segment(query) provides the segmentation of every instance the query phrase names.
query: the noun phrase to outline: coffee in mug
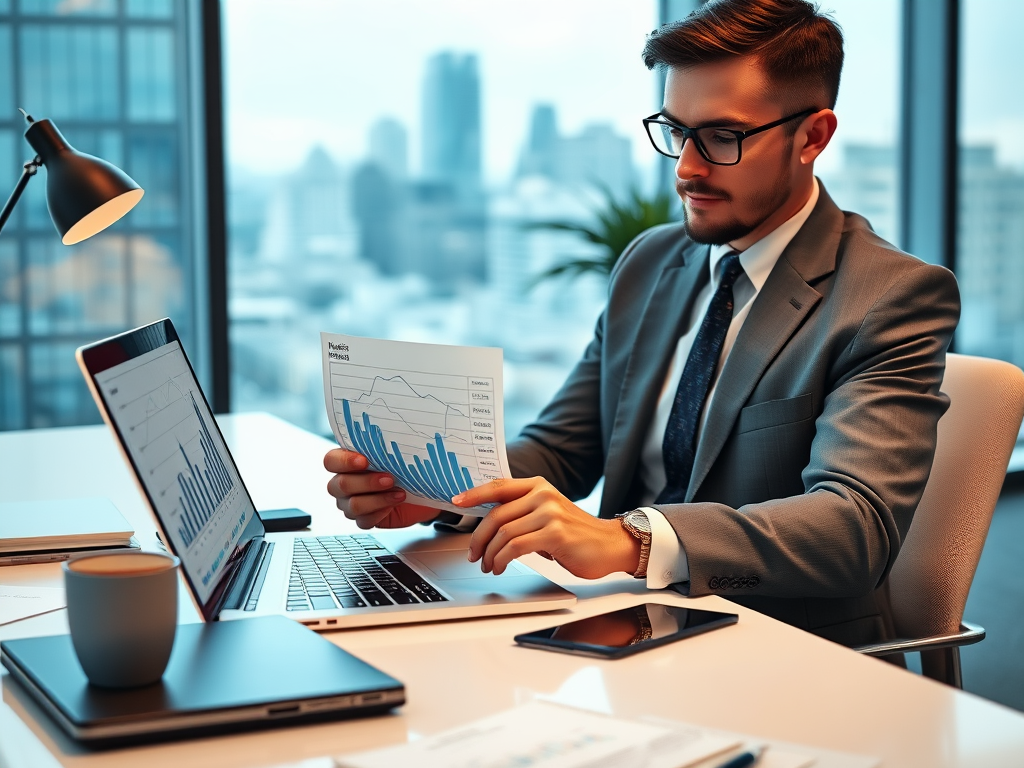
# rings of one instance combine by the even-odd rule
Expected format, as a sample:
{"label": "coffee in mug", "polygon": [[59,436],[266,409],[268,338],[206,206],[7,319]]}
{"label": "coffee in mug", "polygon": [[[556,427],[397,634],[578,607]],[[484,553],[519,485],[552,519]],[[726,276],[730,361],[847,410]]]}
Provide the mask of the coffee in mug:
{"label": "coffee in mug", "polygon": [[70,632],[75,652],[88,679],[94,685],[110,688],[127,688],[148,685],[159,680],[167,666],[176,633],[178,606],[178,557],[157,553],[129,552],[125,553],[86,555],[67,561],[63,565]]}

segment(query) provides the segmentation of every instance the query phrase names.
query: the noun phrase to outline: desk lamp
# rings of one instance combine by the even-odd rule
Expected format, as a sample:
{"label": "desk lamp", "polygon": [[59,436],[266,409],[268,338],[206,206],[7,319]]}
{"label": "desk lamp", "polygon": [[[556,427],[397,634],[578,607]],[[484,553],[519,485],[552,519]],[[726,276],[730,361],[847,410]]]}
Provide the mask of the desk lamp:
{"label": "desk lamp", "polygon": [[47,169],[46,197],[50,216],[65,245],[73,245],[100,232],[121,218],[139,202],[144,192],[135,181],[115,166],[99,158],[79,152],[68,143],[54,124],[48,119],[36,121],[21,109],[29,125],[24,136],[37,154],[35,158],[24,165],[23,173],[10,197],[0,213],[0,231],[6,223],[29,181],[44,164]]}

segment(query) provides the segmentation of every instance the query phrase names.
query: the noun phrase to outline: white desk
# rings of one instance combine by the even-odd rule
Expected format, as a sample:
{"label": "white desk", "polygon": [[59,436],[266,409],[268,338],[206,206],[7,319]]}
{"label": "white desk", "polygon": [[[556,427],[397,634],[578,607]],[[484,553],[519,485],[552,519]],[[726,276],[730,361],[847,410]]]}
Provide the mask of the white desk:
{"label": "white desk", "polygon": [[[641,602],[641,584],[626,577],[584,583],[535,555],[526,562],[578,593],[581,602],[570,612],[337,632],[326,637],[405,682],[409,702],[392,716],[212,738],[91,754],[65,738],[4,673],[0,709],[0,767],[94,766],[257,766],[304,763],[322,765],[317,757],[402,742],[415,734],[430,734],[538,697],[627,716],[653,714],[748,734],[881,757],[885,766],[1024,766],[1024,715],[847,650],[715,597],[688,600],[667,591],[654,596],[661,601],[739,612],[739,625],[611,663],[518,647],[510,639],[516,633]],[[143,545],[152,548],[154,527],[106,428],[94,427],[0,434],[0,498],[8,501],[97,495],[110,497],[135,526]],[[326,495],[322,455],[331,444],[269,416],[251,413],[219,420],[258,508],[299,506],[312,513],[317,532],[353,531]],[[0,639],[67,632],[65,611],[0,627]],[[0,568],[1,584],[60,585],[59,566],[38,565]],[[183,600],[182,620],[196,621],[190,602]]]}

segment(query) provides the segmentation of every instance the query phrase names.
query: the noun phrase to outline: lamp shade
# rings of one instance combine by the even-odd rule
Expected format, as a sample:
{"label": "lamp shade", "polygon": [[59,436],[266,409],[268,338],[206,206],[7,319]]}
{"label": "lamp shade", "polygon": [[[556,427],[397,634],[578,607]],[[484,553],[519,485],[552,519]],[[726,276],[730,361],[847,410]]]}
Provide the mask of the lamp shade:
{"label": "lamp shade", "polygon": [[75,244],[101,231],[121,218],[139,202],[144,192],[137,183],[117,167],[101,159],[75,150],[49,119],[34,121],[24,135],[47,170],[46,196],[49,213],[65,245]]}

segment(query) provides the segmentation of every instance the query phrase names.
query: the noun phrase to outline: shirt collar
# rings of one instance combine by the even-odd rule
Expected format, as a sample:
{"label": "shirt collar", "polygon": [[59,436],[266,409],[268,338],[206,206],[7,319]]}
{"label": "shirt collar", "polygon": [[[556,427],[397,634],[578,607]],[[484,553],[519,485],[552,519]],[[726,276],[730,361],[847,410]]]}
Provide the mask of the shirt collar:
{"label": "shirt collar", "polygon": [[[819,185],[815,177],[812,192],[804,206],[789,219],[739,254],[740,263],[746,275],[753,285],[755,292],[759,292],[782,252],[805,223],[816,204],[819,196]],[[716,278],[719,262],[728,254],[736,250],[728,244],[711,246],[709,265],[712,285],[716,284]]]}

